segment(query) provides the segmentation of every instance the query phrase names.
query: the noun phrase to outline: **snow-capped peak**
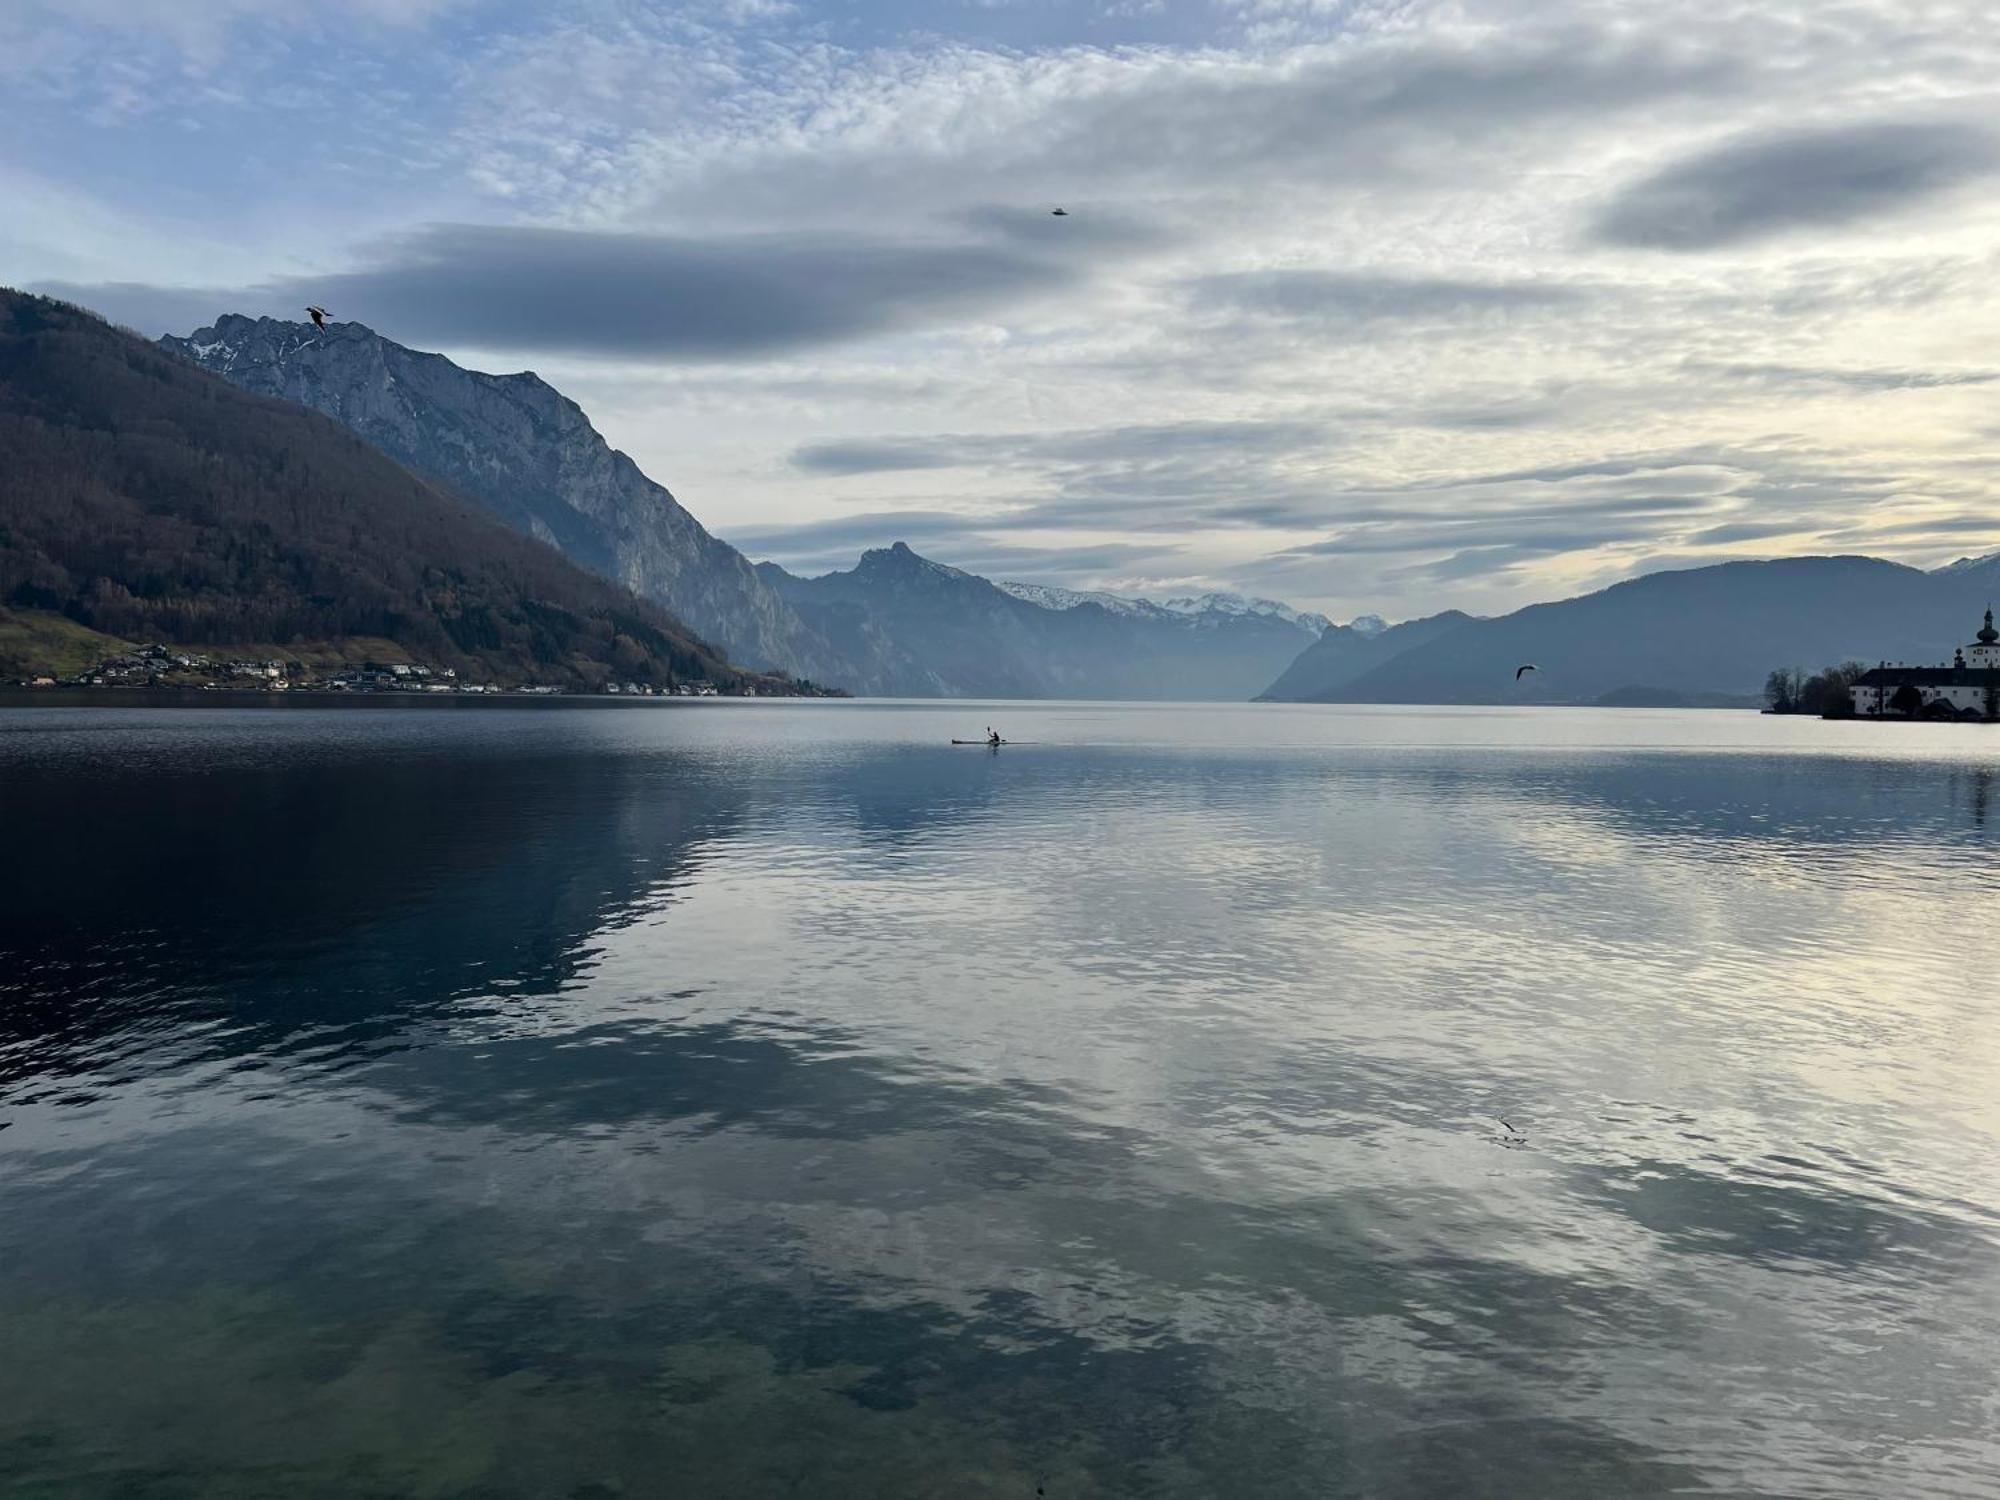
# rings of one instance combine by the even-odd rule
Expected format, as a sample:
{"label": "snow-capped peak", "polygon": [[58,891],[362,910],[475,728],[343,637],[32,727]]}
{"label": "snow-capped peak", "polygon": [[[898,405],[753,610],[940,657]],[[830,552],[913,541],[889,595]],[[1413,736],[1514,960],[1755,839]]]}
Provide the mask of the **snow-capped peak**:
{"label": "snow-capped peak", "polygon": [[1200,595],[1171,598],[1161,601],[1162,607],[1176,613],[1189,615],[1216,614],[1276,618],[1317,634],[1323,631],[1332,623],[1323,615],[1298,611],[1280,601],[1246,596],[1231,592],[1212,592]]}
{"label": "snow-capped peak", "polygon": [[2000,551],[1979,556],[1963,557],[1951,563],[1932,570],[1935,577],[1970,571],[2000,563]]}
{"label": "snow-capped peak", "polygon": [[1159,606],[1145,599],[1103,591],[1076,591],[1053,586],[1018,582],[1002,581],[995,585],[1013,597],[1045,609],[1065,611],[1087,604],[1095,604],[1114,614],[1133,616],[1161,613]]}
{"label": "snow-capped peak", "polygon": [[1007,581],[996,585],[1014,597],[1043,608],[1062,611],[1093,603],[1116,615],[1156,617],[1173,616],[1192,621],[1200,617],[1218,615],[1274,618],[1316,637],[1331,624],[1324,616],[1297,611],[1279,601],[1246,597],[1237,593],[1219,592],[1161,600],[1106,591],[1074,591],[1053,586]]}

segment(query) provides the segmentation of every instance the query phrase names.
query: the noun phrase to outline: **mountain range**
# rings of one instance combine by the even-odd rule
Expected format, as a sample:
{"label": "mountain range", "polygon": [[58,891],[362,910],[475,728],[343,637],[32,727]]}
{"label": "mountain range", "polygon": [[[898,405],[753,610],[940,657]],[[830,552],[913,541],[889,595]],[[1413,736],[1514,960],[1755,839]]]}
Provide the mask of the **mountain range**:
{"label": "mountain range", "polygon": [[510,529],[312,410],[245,392],[77,308],[0,288],[0,613],[27,614],[124,639],[193,645],[282,646],[357,641],[453,670],[469,681],[594,687],[612,679],[656,686],[698,681],[735,686],[740,676],[673,617]]}
{"label": "mountain range", "polygon": [[1105,591],[1078,591],[1034,583],[999,581],[996,586],[1015,597],[1047,609],[1068,610],[1090,603],[1125,617],[1188,622],[1206,617],[1242,617],[1279,620],[1315,638],[1333,623],[1324,615],[1298,611],[1280,601],[1248,597],[1234,592],[1215,592],[1155,600],[1138,595]]}
{"label": "mountain range", "polygon": [[[1304,655],[1266,696],[1291,700],[1400,703],[1610,703],[1644,705],[1747,703],[1755,700],[1769,671],[1778,667],[1818,667],[1844,661],[1942,663],[1973,636],[1989,599],[2000,596],[2000,554],[1929,572],[1859,555],[1746,561],[1646,575],[1588,595],[1532,606],[1495,619],[1463,619],[1355,672],[1313,673],[1314,661],[1330,655],[1356,661],[1353,646],[1323,643]],[[1379,639],[1386,641],[1429,621],[1398,627]],[[1519,665],[1539,668],[1516,682]]]}
{"label": "mountain range", "polygon": [[677,500],[599,435],[579,406],[530,372],[495,376],[465,369],[439,354],[414,351],[356,323],[307,324],[229,314],[185,338],[167,337],[160,344],[245,390],[311,407],[342,423],[396,461],[434,478],[505,522],[668,610],[742,665],[828,681],[851,671],[851,663],[834,658],[761,580],[741,553],[712,536]]}
{"label": "mountain range", "polygon": [[[578,672],[596,670],[587,640],[614,611],[646,628],[683,670],[779,669],[868,695],[1248,699],[1287,701],[1720,703],[1753,701],[1768,670],[1844,659],[1942,661],[1971,633],[1988,595],[2000,594],[2000,553],[1928,573],[1863,556],[1734,563],[1640,577],[1588,595],[1481,620],[1449,610],[1391,627],[1372,615],[1341,625],[1273,601],[1217,593],[1156,599],[984,578],[919,556],[902,544],[866,552],[853,569],[806,579],[749,558],[715,536],[597,432],[577,405],[532,374],[490,375],[400,345],[357,324],[310,325],[229,315],[162,348],[262,401],[201,428],[192,414],[217,406],[213,384],[175,394],[184,485],[199,492],[195,455],[304,444],[314,459],[224,504],[210,497],[204,524],[171,531],[145,501],[114,525],[65,498],[55,514],[23,522],[19,496],[68,463],[98,487],[134,486],[129,460],[169,380],[153,365],[140,388],[119,381],[104,326],[56,305],[9,294],[10,411],[18,438],[1,601],[56,600],[71,618],[230,632],[362,628],[369,601],[395,596],[397,627],[465,651],[464,592],[440,595],[427,580],[463,546],[505,617],[516,620],[525,583],[576,600]],[[368,470],[369,538],[403,537],[339,559],[303,497],[358,466]],[[72,378],[59,459],[41,430],[20,426],[32,409],[43,423],[67,360],[103,365],[106,385],[97,410]],[[259,549],[296,545],[312,555],[319,592],[304,597]],[[110,432],[126,470],[107,472],[81,431]],[[300,426],[306,406],[366,441],[333,445],[334,428]],[[509,661],[541,660],[551,648],[507,635]],[[494,521],[544,546],[496,547]],[[105,528],[96,553],[81,538],[85,525]],[[215,557],[238,558],[232,581]],[[178,498],[184,520],[199,495]]]}
{"label": "mountain range", "polygon": [[1327,624],[1323,617],[1300,615],[1279,603],[1222,595],[1158,602],[1119,595],[1078,593],[1035,585],[999,584],[920,556],[899,543],[866,552],[853,570],[800,579],[767,562],[757,569],[805,621],[851,659],[868,664],[861,690],[876,695],[1159,699],[1242,701],[1315,641]]}
{"label": "mountain range", "polygon": [[441,355],[411,350],[356,323],[308,324],[228,314],[187,336],[163,338],[162,346],[245,390],[311,407],[344,424],[391,457],[488,509],[498,519],[672,612],[744,666],[777,670],[870,695],[1249,698],[1317,638],[1329,622],[1272,601],[1220,594],[1153,601],[990,582],[916,557],[903,547],[865,555],[853,571],[800,580],[768,563],[759,567],[705,529],[670,493],[604,440],[578,406],[532,373],[493,375],[465,369]]}
{"label": "mountain range", "polygon": [[1454,610],[1392,626],[1382,625],[1377,617],[1365,617],[1367,626],[1356,621],[1344,626],[1329,624],[1316,642],[1301,652],[1259,696],[1260,701],[1291,702],[1335,701],[1349,684],[1408,651],[1473,622],[1473,616]]}

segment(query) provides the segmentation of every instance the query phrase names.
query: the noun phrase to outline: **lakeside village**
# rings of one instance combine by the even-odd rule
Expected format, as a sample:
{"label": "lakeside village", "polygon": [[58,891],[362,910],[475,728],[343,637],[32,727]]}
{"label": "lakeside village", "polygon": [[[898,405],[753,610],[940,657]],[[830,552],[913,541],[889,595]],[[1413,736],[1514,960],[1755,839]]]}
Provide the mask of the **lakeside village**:
{"label": "lakeside village", "polygon": [[[16,680],[23,688],[135,688],[265,692],[408,693],[496,696],[557,696],[573,691],[557,685],[528,684],[511,687],[461,681],[454,669],[415,663],[350,663],[317,668],[286,660],[223,660],[167,645],[146,644],[106,658],[93,667],[70,675],[37,674]],[[714,684],[703,681],[660,687],[608,680],[599,691],[619,696],[712,697],[724,695]],[[780,696],[746,681],[727,696]],[[820,691],[808,683],[794,688],[809,693]]]}
{"label": "lakeside village", "polygon": [[1901,719],[1940,722],[2000,722],[2000,632],[1989,607],[1974,642],[1955,651],[1952,664],[1935,666],[1882,663],[1872,668],[1855,661],[1809,676],[1797,671],[1775,670],[1767,681],[1765,695],[1769,712],[1811,714],[1829,718]]}

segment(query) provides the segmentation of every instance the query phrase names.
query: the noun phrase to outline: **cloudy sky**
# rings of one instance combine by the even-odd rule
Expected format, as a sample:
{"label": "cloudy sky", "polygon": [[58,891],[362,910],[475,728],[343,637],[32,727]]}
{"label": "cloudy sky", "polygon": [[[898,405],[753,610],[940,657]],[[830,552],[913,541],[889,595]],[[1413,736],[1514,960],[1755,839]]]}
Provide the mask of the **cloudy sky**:
{"label": "cloudy sky", "polygon": [[1855,550],[1928,565],[2000,545],[2000,8],[1979,0],[862,0],[0,0],[0,281],[59,291],[149,333],[188,331],[226,309],[294,316],[305,301],[480,368],[542,372],[716,531],[754,554],[818,572],[892,540],[989,575],[1093,587],[1233,586],[1347,614],[1507,609],[1653,569],[1752,556]]}

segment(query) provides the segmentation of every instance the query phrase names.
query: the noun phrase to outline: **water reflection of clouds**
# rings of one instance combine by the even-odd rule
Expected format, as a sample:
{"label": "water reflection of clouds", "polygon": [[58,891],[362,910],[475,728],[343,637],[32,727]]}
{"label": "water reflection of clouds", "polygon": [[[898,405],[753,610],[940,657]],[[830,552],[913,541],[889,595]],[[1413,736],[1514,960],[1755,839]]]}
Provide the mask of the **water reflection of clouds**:
{"label": "water reflection of clouds", "polygon": [[[1017,1428],[1085,1423],[1121,1465],[1181,1464],[1165,1492],[1205,1492],[1257,1450],[1284,1455],[1265,1491],[1332,1471],[1356,1494],[1555,1491],[1640,1492],[1726,1480],[1871,1488],[1880,1460],[1844,1449],[1845,1477],[1815,1470],[1817,1451],[1884,1418],[1802,1354],[1828,1328],[1909,1329],[1949,1375],[1894,1423],[1912,1492],[1965,1459],[1992,1356],[1992,1121],[1978,1119],[1977,974],[2000,955],[1979,931],[1942,956],[1920,936],[1985,878],[1964,838],[1963,768],[1845,763],[1805,775],[1634,758],[1090,750],[1011,759],[836,746],[799,767],[763,748],[633,746],[623,725],[607,752],[408,754],[395,817],[368,840],[341,835],[369,804],[317,771],[259,794],[289,825],[239,824],[220,911],[132,875],[93,906],[145,986],[87,1013],[44,971],[8,1055],[34,1086],[116,1057],[88,1111],[45,1091],[0,1142],[17,1166],[9,1263],[101,1287],[129,1243],[250,1282],[288,1264],[320,1267],[319,1316],[414,1285],[491,1316],[444,1319],[435,1346],[553,1377],[606,1356],[545,1341],[571,1324],[667,1343],[720,1333],[799,1361],[855,1355],[855,1410],[1005,1411]],[[146,1004],[174,994],[210,1028],[191,1059],[153,1055]],[[103,837],[150,802],[117,796],[82,820]],[[227,806],[235,774],[179,790],[194,808]],[[1526,1144],[1499,1151],[1489,1112],[1517,1118]]]}

